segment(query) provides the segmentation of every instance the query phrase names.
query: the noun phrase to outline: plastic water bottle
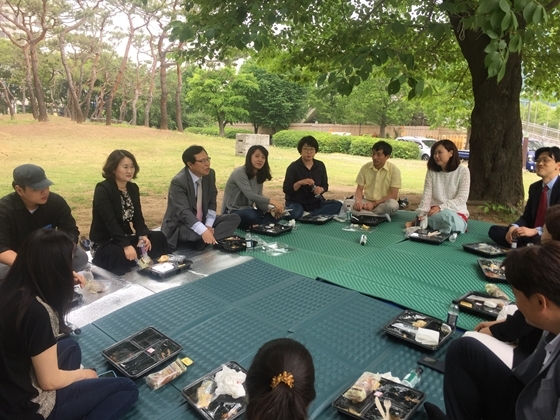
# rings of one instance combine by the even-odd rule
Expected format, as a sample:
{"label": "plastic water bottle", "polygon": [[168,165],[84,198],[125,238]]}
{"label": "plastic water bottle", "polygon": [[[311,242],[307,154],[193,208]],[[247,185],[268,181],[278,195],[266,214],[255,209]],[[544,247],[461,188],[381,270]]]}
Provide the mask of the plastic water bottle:
{"label": "plastic water bottle", "polygon": [[449,238],[449,242],[453,242],[452,243],[456,241],[458,236],[459,235],[455,232],[453,232]]}
{"label": "plastic water bottle", "polygon": [[411,388],[413,388],[420,382],[422,373],[423,373],[423,369],[421,367],[417,367],[417,368],[411,371],[405,376],[401,382],[402,384]]}
{"label": "plastic water bottle", "polygon": [[247,230],[246,233],[245,237],[246,245],[246,250],[249,251],[253,251],[254,248],[253,245],[252,235],[250,230]]}
{"label": "plastic water bottle", "polygon": [[447,319],[446,323],[450,326],[452,327],[456,326],[458,315],[459,317],[459,307],[456,303],[452,303],[449,305]]}
{"label": "plastic water bottle", "polygon": [[348,205],[346,207],[346,221],[351,222],[352,216],[352,212],[351,207],[352,206]]}

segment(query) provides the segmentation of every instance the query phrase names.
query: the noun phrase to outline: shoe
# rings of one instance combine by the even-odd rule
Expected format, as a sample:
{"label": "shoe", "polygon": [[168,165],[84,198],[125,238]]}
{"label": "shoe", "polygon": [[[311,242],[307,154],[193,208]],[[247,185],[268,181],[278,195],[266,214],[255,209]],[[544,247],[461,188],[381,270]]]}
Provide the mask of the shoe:
{"label": "shoe", "polygon": [[407,199],[405,196],[405,198],[398,200],[399,207],[400,209],[404,209],[404,208],[408,207],[409,203],[408,197]]}
{"label": "shoe", "polygon": [[311,214],[310,212],[304,211],[302,215],[302,217],[303,217],[307,216]]}
{"label": "shoe", "polygon": [[91,248],[91,242],[86,236],[82,236],[81,238],[80,236],[80,244],[82,248],[86,251],[89,251]]}
{"label": "shoe", "polygon": [[205,249],[207,245],[202,239],[197,241],[196,241],[194,245],[194,249],[198,251],[201,251]]}

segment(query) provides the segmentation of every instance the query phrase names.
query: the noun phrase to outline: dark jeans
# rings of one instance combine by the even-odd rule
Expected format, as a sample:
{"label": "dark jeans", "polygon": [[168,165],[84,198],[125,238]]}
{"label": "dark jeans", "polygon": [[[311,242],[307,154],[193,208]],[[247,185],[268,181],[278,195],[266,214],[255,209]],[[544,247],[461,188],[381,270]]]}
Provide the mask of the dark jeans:
{"label": "dark jeans", "polygon": [[[511,244],[508,243],[505,238],[509,228],[506,226],[492,225],[488,232],[488,236],[497,244],[500,246],[510,248]],[[527,236],[517,237],[518,247],[525,246],[529,243],[540,244],[540,236],[538,234],[532,237],[525,237]]]}
{"label": "dark jeans", "polygon": [[241,221],[239,225],[240,228],[245,229],[254,225],[265,225],[273,223],[277,223],[280,219],[274,218],[268,211],[266,214],[261,211],[262,210],[249,208],[248,209],[234,210],[229,210],[229,214],[236,214],[240,216]]}
{"label": "dark jeans", "polygon": [[[78,381],[66,387],[56,391],[56,405],[46,420],[115,420],[123,417],[130,409],[138,398],[138,388],[129,378],[99,378]],[[74,340],[68,338],[58,341],[57,349],[59,368],[63,370],[75,370],[80,368],[81,358],[81,351],[79,345]]]}
{"label": "dark jeans", "polygon": [[[136,265],[136,261],[131,261],[126,258],[123,247],[113,242],[109,242],[105,244],[101,244],[96,248],[94,257],[92,262],[97,266],[120,275],[127,272]],[[148,254],[153,260],[157,259],[162,255],[170,252],[166,237],[162,232],[156,231],[149,231],[151,232],[147,235],[151,243],[152,247]],[[138,257],[141,257],[139,249],[136,247],[138,243],[138,237],[134,235],[129,236],[131,246],[135,247]]]}
{"label": "dark jeans", "polygon": [[516,401],[524,385],[514,375],[512,371],[487,347],[476,339],[467,337],[457,339],[451,343],[447,351],[445,359],[444,394],[447,417],[453,420],[515,419],[515,407]]}
{"label": "dark jeans", "polygon": [[301,203],[286,201],[286,208],[292,208],[289,218],[294,219],[300,219],[303,215],[304,211],[310,212],[313,216],[318,215],[338,215],[342,206],[342,202],[335,200],[322,200],[319,204],[319,206],[311,206],[317,208],[304,207]]}

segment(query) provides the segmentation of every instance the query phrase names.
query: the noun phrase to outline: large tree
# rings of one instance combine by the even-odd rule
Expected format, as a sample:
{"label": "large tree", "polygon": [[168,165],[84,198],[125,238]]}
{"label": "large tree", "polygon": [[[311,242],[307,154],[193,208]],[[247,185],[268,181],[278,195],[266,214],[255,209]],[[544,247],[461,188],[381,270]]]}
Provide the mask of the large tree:
{"label": "large tree", "polygon": [[224,137],[225,133],[224,128],[226,124],[246,120],[249,114],[247,110],[248,102],[248,95],[258,90],[258,85],[253,75],[242,73],[238,75],[232,67],[225,67],[220,69],[202,70],[197,71],[188,81],[188,85],[187,102],[192,108],[201,110],[208,114],[213,116],[218,123],[220,136]]}
{"label": "large tree", "polygon": [[254,65],[246,65],[242,68],[242,72],[253,74],[260,88],[249,95],[248,112],[249,110],[249,120],[253,125],[256,134],[258,131],[259,127],[269,128],[275,131],[286,129],[290,123],[295,122],[300,119],[305,115],[305,109],[306,89],[295,83],[287,80],[283,77],[277,74],[270,73],[265,70]]}
{"label": "large tree", "polygon": [[[548,12],[555,10],[560,0],[549,0],[541,3],[531,0],[383,0],[372,2],[325,0],[319,2],[308,0],[272,0],[265,3],[254,0],[192,0],[184,3],[190,13],[187,23],[175,23],[174,35],[189,45],[188,54],[202,60],[221,56],[230,48],[251,48],[258,51],[272,44],[278,45],[288,53],[285,67],[302,66],[319,74],[318,84],[326,83],[346,95],[357,85],[368,78],[374,66],[386,66],[387,74],[391,79],[388,89],[393,94],[407,86],[409,97],[423,95],[430,87],[425,85],[424,78],[428,75],[444,80],[446,63],[462,61],[470,76],[474,105],[471,116],[471,199],[492,201],[518,206],[523,199],[521,141],[522,134],[519,101],[522,82],[522,51],[526,52],[523,67],[531,77],[526,83],[540,83],[543,88],[558,90],[558,82],[538,71],[535,60],[554,61],[560,56],[557,38],[557,13],[550,14],[548,30],[545,26]],[[550,49],[542,54],[543,45]]]}

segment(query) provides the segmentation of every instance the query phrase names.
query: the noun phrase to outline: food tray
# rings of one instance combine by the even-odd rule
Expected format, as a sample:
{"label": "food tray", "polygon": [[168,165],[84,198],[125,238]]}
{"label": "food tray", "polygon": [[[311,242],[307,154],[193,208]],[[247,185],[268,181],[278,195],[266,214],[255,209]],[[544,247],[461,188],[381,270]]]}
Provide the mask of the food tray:
{"label": "food tray", "polygon": [[383,408],[385,400],[391,400],[391,406],[389,411],[391,420],[406,420],[410,419],[423,402],[425,398],[425,394],[419,391],[383,378],[380,378],[380,386],[363,401],[358,403],[352,401],[344,397],[345,390],[332,404],[335,409],[345,414],[358,419],[379,420],[384,420],[375,403],[375,397],[378,397]]}
{"label": "food tray", "polygon": [[165,262],[159,263],[154,264],[141,270],[141,272],[145,273],[157,278],[162,279],[181,272],[190,268],[193,262],[189,260],[187,260],[185,256],[181,255],[169,255],[169,261]]}
{"label": "food tray", "polygon": [[[494,297],[486,293],[476,291],[472,291],[452,301],[460,307],[458,308],[463,311],[494,320],[496,319],[499,313],[504,306],[511,304],[511,301],[504,299]],[[494,308],[483,304],[489,299],[492,302],[496,302],[498,306]]]}
{"label": "food tray", "polygon": [[165,335],[153,327],[148,327],[122,340],[102,351],[102,356],[106,359],[118,370],[126,376],[133,379],[138,378],[151,370],[157,366],[173,358],[182,350],[182,346]]}
{"label": "food tray", "polygon": [[309,214],[309,215],[302,216],[302,217],[298,219],[299,222],[304,223],[314,224],[321,225],[326,223],[330,221],[334,218],[334,215],[313,215]]}
{"label": "food tray", "polygon": [[478,263],[485,277],[490,281],[495,282],[499,282],[503,283],[507,282],[501,260],[496,260],[490,259],[479,258]]}
{"label": "food tray", "polygon": [[[222,365],[216,369],[183,388],[182,393],[189,404],[204,418],[208,420],[232,420],[241,416],[246,411],[247,403],[247,396],[236,399],[229,395],[220,395],[212,401],[207,408],[202,408],[198,406],[198,397],[197,392],[204,381],[208,380],[213,381],[216,373],[222,370]],[[246,373],[246,370],[236,362],[231,361],[224,364],[229,368]],[[215,389],[215,381],[213,387]]]}
{"label": "food tray", "polygon": [[260,225],[256,227],[251,228],[251,231],[260,234],[270,236],[278,236],[291,231],[293,227],[291,226],[279,224],[271,224],[267,225]]}
{"label": "food tray", "polygon": [[[430,350],[436,350],[446,341],[450,338],[455,330],[455,326],[450,326],[441,320],[412,310],[405,310],[383,327],[383,329],[386,333],[423,348]],[[418,328],[419,327],[440,332],[439,343],[436,345],[429,345],[421,343],[415,340],[415,335]],[[423,326],[419,322],[424,320],[425,324]]]}
{"label": "food tray", "polygon": [[500,247],[496,245],[483,242],[477,243],[463,244],[463,249],[468,252],[472,253],[486,257],[496,257],[505,255],[508,250],[504,248]]}
{"label": "food tray", "polygon": [[[225,252],[235,253],[243,251],[246,249],[246,243],[245,238],[235,235],[216,241],[218,242],[214,246],[215,249],[219,249]],[[254,244],[256,241],[253,241]]]}
{"label": "food tray", "polygon": [[351,218],[351,223],[361,225],[371,226],[373,227],[377,226],[382,223],[388,221],[386,217],[384,216],[370,216],[366,215],[354,216],[354,214]]}
{"label": "food tray", "polygon": [[409,239],[413,241],[422,242],[437,245],[439,245],[449,238],[452,235],[449,233],[443,233],[441,232],[433,236],[433,230],[427,229],[429,230],[419,230],[410,234]]}

